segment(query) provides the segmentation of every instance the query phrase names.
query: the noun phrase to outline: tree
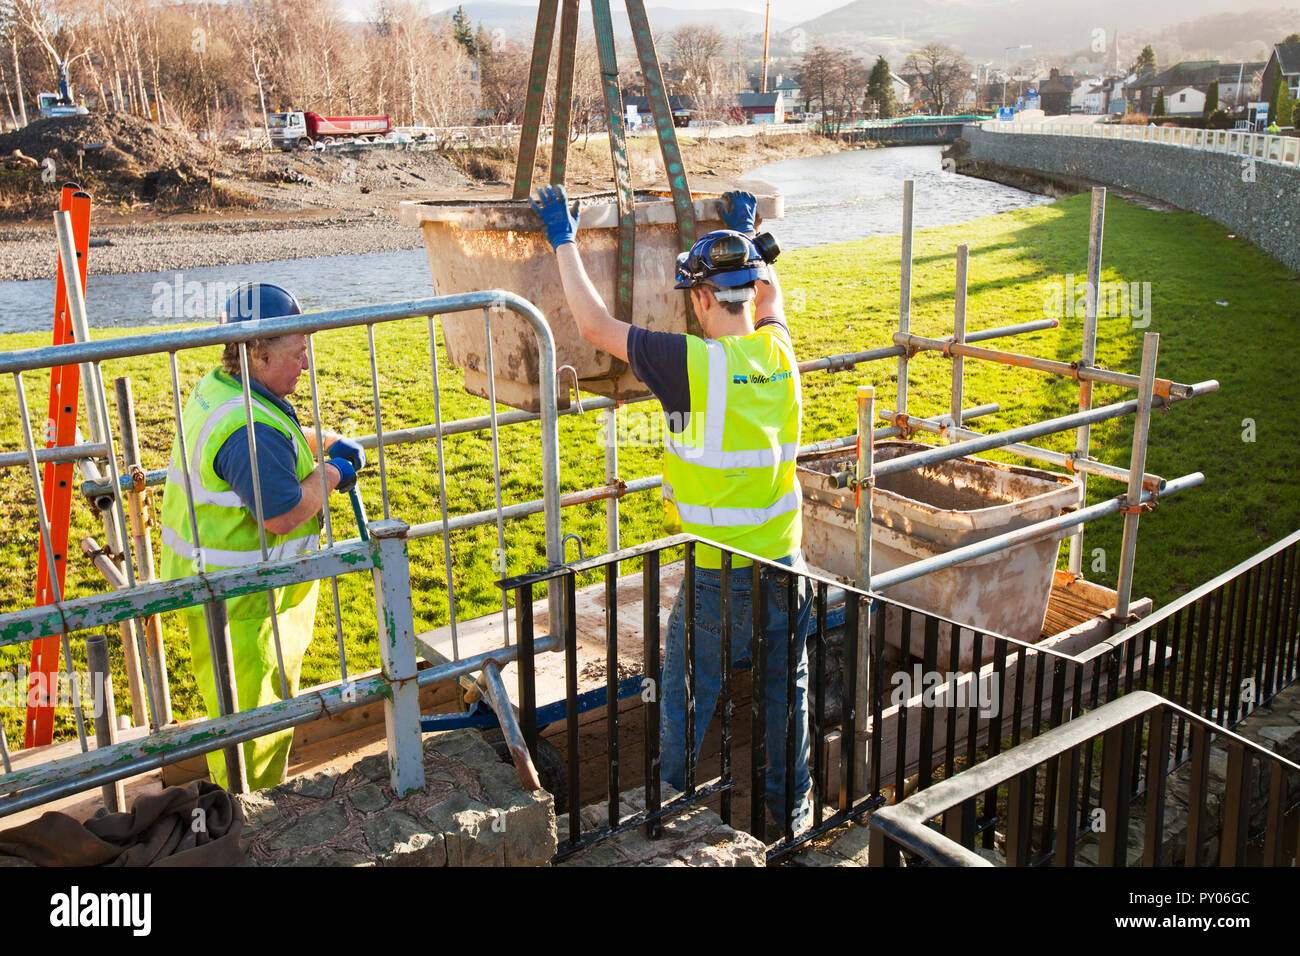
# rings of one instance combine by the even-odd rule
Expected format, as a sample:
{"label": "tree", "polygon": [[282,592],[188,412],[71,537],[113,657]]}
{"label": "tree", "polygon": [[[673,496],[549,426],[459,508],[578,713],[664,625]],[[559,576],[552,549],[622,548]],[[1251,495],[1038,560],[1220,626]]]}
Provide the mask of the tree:
{"label": "tree", "polygon": [[1273,68],[1273,86],[1269,101],[1269,108],[1268,113],[1270,122],[1281,124],[1283,111],[1288,99],[1288,91],[1285,79],[1281,73],[1279,65],[1275,62]]}
{"label": "tree", "polygon": [[877,114],[882,118],[888,118],[893,116],[895,112],[895,105],[892,84],[892,76],[888,62],[883,56],[879,56],[871,72],[867,89],[867,96],[875,106]]}
{"label": "tree", "polygon": [[970,67],[961,52],[943,43],[932,42],[911,53],[905,64],[906,71],[917,75],[922,91],[932,101],[935,115],[944,115],[958,104],[962,95],[971,88]]}
{"label": "tree", "polygon": [[723,95],[731,92],[724,81],[725,67],[723,55],[727,39],[714,25],[684,24],[669,33],[667,48],[674,66],[682,72],[681,91],[692,100],[696,110],[707,115],[717,114],[723,105]]}
{"label": "tree", "polygon": [[1209,85],[1203,108],[1203,117],[1207,119],[1210,113],[1219,108],[1220,92],[1220,82],[1216,79]]}
{"label": "tree", "polygon": [[1284,38],[1285,39],[1281,42],[1285,44],[1296,43],[1300,43],[1300,33],[1293,33]]}
{"label": "tree", "polygon": [[507,39],[500,30],[492,35],[480,25],[475,42],[479,61],[482,108],[492,112],[497,123],[519,122],[522,118],[528,76],[531,65],[531,49],[512,39]]}
{"label": "tree", "polygon": [[1162,89],[1156,98],[1152,116],[1164,116],[1166,113],[1166,106],[1164,92]]}
{"label": "tree", "polygon": [[1140,77],[1147,74],[1155,74],[1158,70],[1156,58],[1152,45],[1146,45],[1137,58],[1131,68],[1130,72]]}
{"label": "tree", "polygon": [[474,34],[471,28],[468,17],[462,6],[458,6],[451,19],[454,39],[462,47],[466,54],[472,57],[476,52],[475,47]]}
{"label": "tree", "polygon": [[844,124],[854,118],[858,106],[862,103],[869,78],[869,72],[864,62],[845,48],[830,48],[818,42],[803,57],[799,70],[803,92],[810,108],[815,105],[822,114],[822,131],[837,136]]}

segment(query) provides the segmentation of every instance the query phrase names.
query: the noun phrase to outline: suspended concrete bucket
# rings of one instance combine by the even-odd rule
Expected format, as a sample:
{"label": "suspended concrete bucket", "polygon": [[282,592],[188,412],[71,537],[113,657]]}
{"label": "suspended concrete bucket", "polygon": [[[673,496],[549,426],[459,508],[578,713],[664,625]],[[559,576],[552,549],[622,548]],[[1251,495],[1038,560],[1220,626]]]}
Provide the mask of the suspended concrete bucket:
{"label": "suspended concrete bucket", "polygon": [[[1083,500],[1083,488],[1078,478],[1029,467],[1012,466],[976,457],[966,457],[878,478],[873,503],[872,574],[881,573],[1078,509]],[[893,586],[881,592],[885,597],[975,628],[1029,642],[1040,641],[1061,541],[1071,533],[1067,530],[1045,539],[1027,543]],[[803,553],[810,563],[850,580],[855,576],[856,520],[854,490],[832,488],[830,475],[856,467],[856,455],[833,451],[800,463],[798,473],[803,490]],[[932,447],[912,441],[877,442],[874,459],[877,464]],[[968,670],[972,662],[973,632],[961,629],[958,669]],[[911,626],[908,654],[924,656],[924,624],[918,620]],[[940,628],[938,665],[951,670],[949,633]],[[887,634],[901,634],[900,625],[891,619]]]}
{"label": "suspended concrete bucket", "polygon": [[[625,364],[582,339],[564,296],[555,259],[540,220],[527,201],[503,199],[401,202],[399,222],[421,228],[436,292],[441,296],[495,288],[511,291],[533,302],[549,320],[557,348],[557,367],[573,366],[584,390],[620,400],[649,394]],[[632,317],[634,325],[651,330],[681,333],[700,330],[688,326],[686,292],[674,289],[675,261],[680,245],[670,194],[646,190],[635,193],[635,264]],[[537,351],[534,334],[524,320],[504,312],[493,316],[492,357],[497,401],[529,411],[539,411]],[[618,208],[614,192],[570,193],[581,202],[579,243],[586,270],[611,313],[616,306]],[[464,370],[466,388],[470,393],[488,398],[485,330],[481,315],[457,312],[441,319],[448,360]],[[720,194],[693,193],[697,235],[725,227],[715,208]],[[758,209],[762,220],[780,218],[784,210],[781,197],[760,195]],[[560,387],[561,406],[568,406],[568,391]]]}

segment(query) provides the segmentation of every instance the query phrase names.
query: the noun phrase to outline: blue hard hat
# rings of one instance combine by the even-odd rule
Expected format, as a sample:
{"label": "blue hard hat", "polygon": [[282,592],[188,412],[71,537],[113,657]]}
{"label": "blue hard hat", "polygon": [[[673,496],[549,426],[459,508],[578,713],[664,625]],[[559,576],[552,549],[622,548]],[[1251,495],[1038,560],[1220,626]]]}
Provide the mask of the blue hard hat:
{"label": "blue hard hat", "polygon": [[241,286],[226,299],[221,318],[222,323],[274,318],[303,313],[301,305],[293,295],[278,285],[267,283],[254,283]]}
{"label": "blue hard hat", "polygon": [[767,265],[755,243],[742,233],[730,230],[715,230],[698,239],[689,251],[678,255],[675,288],[687,289],[704,282],[719,288],[734,288],[749,285],[758,280],[768,278]]}

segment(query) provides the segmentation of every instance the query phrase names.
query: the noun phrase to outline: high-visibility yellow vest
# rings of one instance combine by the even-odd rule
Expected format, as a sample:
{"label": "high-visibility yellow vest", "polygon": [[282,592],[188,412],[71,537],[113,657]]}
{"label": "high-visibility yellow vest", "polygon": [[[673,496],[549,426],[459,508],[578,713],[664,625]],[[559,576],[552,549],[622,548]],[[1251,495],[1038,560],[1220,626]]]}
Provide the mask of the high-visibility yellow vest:
{"label": "high-visibility yellow vest", "polygon": [[[178,435],[174,443],[161,510],[162,542],[161,575],[168,580],[197,573],[201,555],[203,571],[251,565],[263,561],[257,522],[230,485],[216,475],[213,466],[217,452],[233,432],[247,425],[240,382],[218,368],[199,381],[182,415],[190,460],[183,462]],[[254,421],[270,425],[287,436],[297,449],[296,474],[300,482],[312,472],[316,462],[300,427],[280,409],[253,390],[251,394]],[[320,519],[314,517],[286,535],[265,532],[270,559],[291,557],[319,547]],[[227,600],[228,618],[265,618],[269,613],[266,597],[259,593]],[[309,581],[277,590],[277,609],[291,609],[314,591]],[[193,538],[182,469],[189,470],[199,537],[198,548]],[[200,614],[202,608],[189,608],[189,613]]]}
{"label": "high-visibility yellow vest", "polygon": [[[802,399],[799,373],[793,350],[784,332],[770,328],[745,336],[730,336],[715,340],[687,337],[690,414],[685,422],[669,423],[663,469],[666,524],[670,532],[686,532],[772,560],[795,552],[801,545],[801,493],[796,474],[796,458],[800,442]],[[701,546],[696,549],[697,566],[719,569],[722,554],[715,548]],[[746,559],[732,559],[735,567],[747,565]],[[673,424],[684,426],[674,433]]]}

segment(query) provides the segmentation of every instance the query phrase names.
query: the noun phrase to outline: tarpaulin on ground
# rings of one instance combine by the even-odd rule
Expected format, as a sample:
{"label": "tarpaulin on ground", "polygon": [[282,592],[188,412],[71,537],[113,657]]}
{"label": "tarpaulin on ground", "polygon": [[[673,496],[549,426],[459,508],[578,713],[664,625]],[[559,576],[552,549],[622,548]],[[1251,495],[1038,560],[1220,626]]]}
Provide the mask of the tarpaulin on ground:
{"label": "tarpaulin on ground", "polygon": [[24,860],[40,866],[231,866],[243,858],[239,840],[244,817],[229,792],[208,781],[196,781],[184,787],[169,787],[160,793],[141,796],[129,812],[112,813],[83,822],[63,813],[48,811],[37,820],[0,832],[0,865]]}

